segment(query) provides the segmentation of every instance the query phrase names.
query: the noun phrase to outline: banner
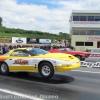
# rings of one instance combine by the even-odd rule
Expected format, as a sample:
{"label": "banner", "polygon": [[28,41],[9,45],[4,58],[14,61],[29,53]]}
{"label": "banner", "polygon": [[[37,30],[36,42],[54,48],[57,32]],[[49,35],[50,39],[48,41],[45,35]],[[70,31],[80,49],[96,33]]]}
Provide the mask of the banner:
{"label": "banner", "polygon": [[100,24],[100,21],[73,21],[73,24],[80,24],[78,25],[85,24],[92,24],[90,25],[95,24]]}
{"label": "banner", "polygon": [[42,44],[51,44],[51,39],[39,39],[39,43]]}
{"label": "banner", "polygon": [[91,62],[81,61],[81,66],[84,67],[91,67],[89,68],[96,67],[100,67],[100,62]]}
{"label": "banner", "polygon": [[100,41],[100,37],[86,37],[86,40],[89,41]]}
{"label": "banner", "polygon": [[12,43],[25,44],[26,44],[26,38],[18,37],[12,37]]}
{"label": "banner", "polygon": [[0,43],[10,43],[12,40],[10,37],[0,37]]}
{"label": "banner", "polygon": [[27,43],[29,44],[33,44],[31,43],[35,44],[33,43],[39,43],[39,39],[31,38],[27,38]]}

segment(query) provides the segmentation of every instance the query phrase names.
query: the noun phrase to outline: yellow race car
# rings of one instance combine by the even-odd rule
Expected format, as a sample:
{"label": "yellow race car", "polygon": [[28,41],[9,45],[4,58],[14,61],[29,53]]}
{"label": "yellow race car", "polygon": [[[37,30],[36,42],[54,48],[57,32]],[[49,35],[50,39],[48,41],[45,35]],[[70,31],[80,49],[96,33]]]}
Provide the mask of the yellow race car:
{"label": "yellow race car", "polygon": [[37,48],[25,49],[27,48],[17,48],[19,49],[14,49],[9,51],[9,52],[4,55],[0,56],[0,70],[1,74],[4,74],[5,75],[9,73],[10,72],[39,72],[42,77],[48,79],[46,78],[51,78],[54,74],[54,72],[62,72],[69,71],[75,68],[79,68],[80,66],[80,60],[74,56],[69,54],[59,53],[51,53],[47,51]]}

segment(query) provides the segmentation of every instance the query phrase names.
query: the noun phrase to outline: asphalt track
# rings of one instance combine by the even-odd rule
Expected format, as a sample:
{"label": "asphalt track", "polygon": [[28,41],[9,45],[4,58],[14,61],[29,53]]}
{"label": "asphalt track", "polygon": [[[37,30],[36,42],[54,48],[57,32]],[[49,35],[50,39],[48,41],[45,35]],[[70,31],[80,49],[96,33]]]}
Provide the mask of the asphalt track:
{"label": "asphalt track", "polygon": [[100,57],[88,57],[90,58],[86,58],[85,61],[90,62],[100,62]]}
{"label": "asphalt track", "polygon": [[[43,79],[38,73],[11,73],[7,76],[0,75],[0,99],[3,100],[100,100],[100,68],[93,68],[81,67],[81,68],[73,70],[69,72],[59,73],[55,73],[55,74],[51,79],[47,80]],[[100,61],[100,59],[98,58],[93,58],[95,57],[86,59],[86,61],[91,62],[91,59],[93,62]]]}
{"label": "asphalt track", "polygon": [[38,73],[10,73],[10,75],[6,76],[4,76],[0,75],[0,99],[3,100],[99,100],[100,98],[100,69],[98,68],[93,68],[81,67],[81,68],[74,70],[73,70],[69,72],[60,73],[56,73],[51,79],[47,80],[43,79]]}

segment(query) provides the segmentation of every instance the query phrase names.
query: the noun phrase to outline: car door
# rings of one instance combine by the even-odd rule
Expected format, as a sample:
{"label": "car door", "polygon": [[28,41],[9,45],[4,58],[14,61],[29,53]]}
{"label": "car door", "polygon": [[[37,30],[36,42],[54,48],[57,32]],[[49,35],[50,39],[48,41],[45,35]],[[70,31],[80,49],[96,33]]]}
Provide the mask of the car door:
{"label": "car door", "polygon": [[10,71],[32,71],[34,69],[33,66],[33,58],[26,52],[24,51],[26,50],[14,50],[11,54],[9,58],[9,59],[6,60],[7,63],[9,67]]}

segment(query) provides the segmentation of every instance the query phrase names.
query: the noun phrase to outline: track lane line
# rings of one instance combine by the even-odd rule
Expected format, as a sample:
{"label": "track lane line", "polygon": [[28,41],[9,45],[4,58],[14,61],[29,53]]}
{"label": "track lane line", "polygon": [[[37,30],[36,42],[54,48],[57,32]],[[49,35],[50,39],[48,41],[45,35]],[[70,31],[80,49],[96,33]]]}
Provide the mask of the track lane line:
{"label": "track lane line", "polygon": [[86,73],[91,73],[96,74],[100,74],[100,72],[95,72],[89,71],[77,70],[70,70],[72,71],[76,71]]}

